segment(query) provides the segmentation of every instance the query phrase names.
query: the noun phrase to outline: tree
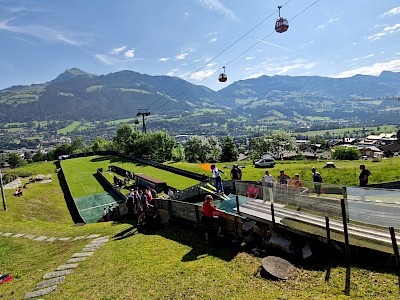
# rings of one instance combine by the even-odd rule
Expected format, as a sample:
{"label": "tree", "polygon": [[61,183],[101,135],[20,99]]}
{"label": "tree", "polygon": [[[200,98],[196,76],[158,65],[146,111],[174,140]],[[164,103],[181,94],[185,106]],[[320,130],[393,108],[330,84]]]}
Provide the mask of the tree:
{"label": "tree", "polygon": [[62,155],[69,155],[70,153],[70,145],[68,144],[60,144],[58,145],[57,145],[55,150],[54,151],[54,157],[57,158]]}
{"label": "tree", "polygon": [[184,144],[185,156],[187,161],[190,162],[206,162],[207,160],[208,153],[210,150],[210,146],[209,142],[207,138],[203,136],[193,136]]}
{"label": "tree", "polygon": [[222,146],[222,149],[221,156],[220,160],[224,162],[235,161],[237,160],[238,156],[238,149],[232,137],[228,136],[224,139]]}
{"label": "tree", "polygon": [[252,139],[252,150],[250,156],[253,160],[260,158],[263,154],[268,154],[272,156],[277,159],[283,158],[285,152],[296,151],[298,147],[294,138],[288,132],[281,130],[274,130],[269,135],[265,135],[259,138]]}
{"label": "tree", "polygon": [[70,145],[69,150],[71,155],[71,153],[77,154],[78,153],[82,153],[84,148],[84,144],[83,140],[79,137],[78,137],[74,139]]}
{"label": "tree", "polygon": [[8,157],[8,162],[10,166],[15,167],[21,166],[25,164],[25,162],[21,157],[19,154],[15,153],[10,153]]}
{"label": "tree", "polygon": [[41,151],[40,150],[32,156],[32,160],[33,162],[44,161],[46,158],[45,154]]}
{"label": "tree", "polygon": [[359,159],[361,155],[359,151],[355,148],[353,147],[349,147],[337,146],[332,149],[332,157],[333,159],[344,160],[355,160]]}
{"label": "tree", "polygon": [[91,142],[90,147],[91,151],[104,151],[109,149],[110,147],[110,142],[101,137],[97,137]]}
{"label": "tree", "polygon": [[116,135],[113,139],[113,143],[114,143],[116,149],[121,152],[126,153],[127,153],[127,143],[131,135],[133,130],[132,129],[128,124],[122,124],[118,129]]}

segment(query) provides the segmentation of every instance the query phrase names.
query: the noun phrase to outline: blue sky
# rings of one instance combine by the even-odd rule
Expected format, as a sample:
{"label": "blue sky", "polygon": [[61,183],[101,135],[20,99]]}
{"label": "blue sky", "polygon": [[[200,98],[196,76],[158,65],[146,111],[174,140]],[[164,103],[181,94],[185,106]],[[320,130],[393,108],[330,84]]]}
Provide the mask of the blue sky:
{"label": "blue sky", "polygon": [[[177,76],[196,84],[204,85],[215,90],[220,89],[235,81],[266,75],[271,75],[349,77],[356,74],[379,75],[382,70],[400,71],[400,2],[392,0],[381,1],[371,0],[334,1],[322,0],[225,0],[155,0],[151,1],[125,0],[110,1],[100,0],[72,0],[64,1],[48,0],[16,1],[0,0],[0,89],[14,85],[40,83],[52,80],[65,70],[75,67],[90,73],[101,75],[122,70],[131,70],[146,74]],[[283,5],[281,15],[289,20],[289,30],[284,33],[274,33],[274,24],[278,16],[277,5]],[[225,65],[228,78],[227,83],[218,83],[217,78]]]}

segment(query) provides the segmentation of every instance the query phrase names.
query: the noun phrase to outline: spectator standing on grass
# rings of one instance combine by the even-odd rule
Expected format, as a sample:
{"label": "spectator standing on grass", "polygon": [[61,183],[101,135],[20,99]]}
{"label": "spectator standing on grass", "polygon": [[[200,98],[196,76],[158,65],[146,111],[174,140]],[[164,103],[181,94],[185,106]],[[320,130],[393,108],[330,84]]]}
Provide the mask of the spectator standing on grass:
{"label": "spectator standing on grass", "polygon": [[321,193],[322,182],[323,180],[321,174],[318,172],[317,172],[315,167],[314,167],[310,170],[312,170],[312,178],[314,183],[315,193],[319,196]]}
{"label": "spectator standing on grass", "polygon": [[237,164],[234,164],[232,167],[230,174],[232,180],[241,180],[241,174],[242,176],[241,172],[242,173],[240,169]]}
{"label": "spectator standing on grass", "polygon": [[359,186],[362,187],[366,187],[368,183],[368,178],[370,174],[371,176],[371,172],[365,168],[365,165],[360,165],[360,168],[361,172],[359,176]]}

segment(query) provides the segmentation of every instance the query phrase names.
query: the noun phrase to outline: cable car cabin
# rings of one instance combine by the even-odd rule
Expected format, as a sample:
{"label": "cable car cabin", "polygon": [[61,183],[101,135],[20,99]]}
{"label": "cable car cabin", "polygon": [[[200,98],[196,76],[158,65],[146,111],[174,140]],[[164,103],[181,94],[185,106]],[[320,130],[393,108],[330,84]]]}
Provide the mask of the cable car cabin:
{"label": "cable car cabin", "polygon": [[227,80],[227,75],[225,73],[221,73],[219,76],[218,80],[220,81],[218,82],[226,82]]}
{"label": "cable car cabin", "polygon": [[277,20],[275,24],[275,28],[276,32],[281,33],[286,32],[289,27],[288,21],[285,19],[283,18],[281,18]]}

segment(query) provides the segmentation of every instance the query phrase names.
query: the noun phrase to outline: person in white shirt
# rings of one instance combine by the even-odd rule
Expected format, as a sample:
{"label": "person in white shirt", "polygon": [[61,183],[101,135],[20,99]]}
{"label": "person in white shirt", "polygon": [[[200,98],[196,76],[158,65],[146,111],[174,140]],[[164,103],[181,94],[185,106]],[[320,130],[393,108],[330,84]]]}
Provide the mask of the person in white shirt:
{"label": "person in white shirt", "polygon": [[226,177],[226,173],[224,171],[220,170],[216,167],[217,166],[213,164],[211,165],[211,169],[213,176],[213,177],[215,181],[215,188],[217,189],[217,193],[224,193],[223,187],[222,180],[220,173],[223,173]]}
{"label": "person in white shirt", "polygon": [[263,193],[263,199],[265,203],[268,199],[272,202],[273,202],[273,195],[274,177],[271,175],[270,175],[269,171],[265,171],[265,174],[262,179]]}

